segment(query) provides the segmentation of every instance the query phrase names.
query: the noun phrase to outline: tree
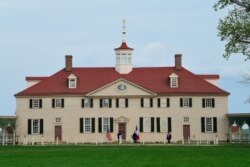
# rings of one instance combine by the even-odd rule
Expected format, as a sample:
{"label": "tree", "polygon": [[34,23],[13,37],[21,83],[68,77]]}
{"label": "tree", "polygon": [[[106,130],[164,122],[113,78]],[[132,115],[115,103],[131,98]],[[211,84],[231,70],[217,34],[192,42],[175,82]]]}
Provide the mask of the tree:
{"label": "tree", "polygon": [[226,41],[225,48],[225,52],[223,55],[223,57],[228,59],[232,54],[238,53],[242,53],[246,57],[245,61],[250,59],[250,0],[219,0],[214,6],[215,11],[223,9],[227,7],[229,10],[228,14],[224,19],[220,19],[219,21],[218,30],[218,35],[221,39],[221,41]]}

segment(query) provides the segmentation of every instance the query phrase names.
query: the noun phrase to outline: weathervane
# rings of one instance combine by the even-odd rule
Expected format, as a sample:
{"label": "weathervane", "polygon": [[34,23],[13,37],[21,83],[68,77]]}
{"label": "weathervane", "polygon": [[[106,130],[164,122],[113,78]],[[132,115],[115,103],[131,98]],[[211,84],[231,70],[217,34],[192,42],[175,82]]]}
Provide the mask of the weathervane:
{"label": "weathervane", "polygon": [[125,42],[126,29],[125,31],[126,27],[126,22],[124,18],[122,21],[122,26],[123,32],[122,30],[123,37],[122,41]]}

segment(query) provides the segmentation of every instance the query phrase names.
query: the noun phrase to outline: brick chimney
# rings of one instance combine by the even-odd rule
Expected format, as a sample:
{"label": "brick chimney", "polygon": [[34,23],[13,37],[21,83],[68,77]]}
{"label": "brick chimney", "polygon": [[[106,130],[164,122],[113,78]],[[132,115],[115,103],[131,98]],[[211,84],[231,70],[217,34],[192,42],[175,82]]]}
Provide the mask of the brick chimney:
{"label": "brick chimney", "polygon": [[72,71],[72,57],[73,59],[72,55],[66,55],[65,58],[65,70],[68,72]]}
{"label": "brick chimney", "polygon": [[176,70],[180,70],[182,67],[181,59],[182,55],[183,54],[175,54],[175,66]]}

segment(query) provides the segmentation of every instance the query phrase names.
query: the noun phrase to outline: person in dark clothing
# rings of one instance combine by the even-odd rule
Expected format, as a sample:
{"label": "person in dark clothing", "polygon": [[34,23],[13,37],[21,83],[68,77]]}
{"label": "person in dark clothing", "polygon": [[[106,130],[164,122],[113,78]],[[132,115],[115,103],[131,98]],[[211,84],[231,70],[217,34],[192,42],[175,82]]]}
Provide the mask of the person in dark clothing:
{"label": "person in dark clothing", "polygon": [[121,134],[122,135],[119,131],[117,135],[118,143],[119,145],[121,138]]}
{"label": "person in dark clothing", "polygon": [[167,135],[166,140],[167,138],[168,143],[170,143],[172,136],[170,132],[168,132]]}
{"label": "person in dark clothing", "polygon": [[132,138],[135,144],[137,141],[137,135],[135,131],[132,135]]}

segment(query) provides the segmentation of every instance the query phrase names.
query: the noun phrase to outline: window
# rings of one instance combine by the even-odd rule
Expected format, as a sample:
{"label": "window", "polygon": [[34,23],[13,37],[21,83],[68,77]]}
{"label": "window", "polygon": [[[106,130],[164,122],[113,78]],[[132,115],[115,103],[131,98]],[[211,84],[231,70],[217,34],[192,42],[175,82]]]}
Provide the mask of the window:
{"label": "window", "polygon": [[142,107],[146,108],[153,107],[153,99],[151,98],[141,98],[141,107],[144,108]]}
{"label": "window", "polygon": [[28,134],[43,134],[43,119],[28,119]]}
{"label": "window", "polygon": [[171,117],[158,117],[156,118],[157,132],[162,132],[166,133],[167,132],[171,132]]}
{"label": "window", "polygon": [[103,118],[98,118],[98,123],[99,127],[98,129],[99,133],[101,133],[105,132],[105,133],[109,131],[109,132],[113,132],[113,117],[107,118],[109,117],[105,117]]}
{"label": "window", "polygon": [[143,123],[144,127],[143,125],[144,132],[150,132],[151,130],[151,122],[150,118],[145,118],[143,119]]}
{"label": "window", "polygon": [[192,107],[192,98],[180,98],[180,107]]}
{"label": "window", "polygon": [[170,87],[173,88],[177,88],[178,86],[178,78],[179,76],[177,74],[173,73],[169,76],[170,80]]}
{"label": "window", "polygon": [[55,123],[61,123],[62,121],[61,122],[61,117],[56,117],[55,119]]}
{"label": "window", "polygon": [[42,99],[30,99],[29,107],[32,108],[36,108],[34,109],[38,108],[42,108]]}
{"label": "window", "polygon": [[56,98],[57,99],[52,99],[52,108],[64,108],[64,99]]}
{"label": "window", "polygon": [[217,117],[202,117],[201,120],[201,131],[204,132],[217,132]]}
{"label": "window", "polygon": [[189,122],[189,117],[184,117],[183,121],[186,123]]}
{"label": "window", "polygon": [[95,118],[80,118],[80,133],[94,133],[95,131]]}
{"label": "window", "polygon": [[121,55],[120,64],[127,64],[127,58],[126,54],[123,54]]}
{"label": "window", "polygon": [[77,86],[77,77],[73,74],[72,74],[68,76],[68,87],[71,88],[76,88]]}
{"label": "window", "polygon": [[85,119],[84,122],[84,132],[90,133],[91,131],[91,118],[83,118]]}
{"label": "window", "polygon": [[210,118],[206,118],[205,121],[206,128],[206,132],[212,132],[213,128],[213,122],[211,116]]}
{"label": "window", "polygon": [[214,108],[215,106],[215,99],[213,98],[203,98],[202,101],[202,107],[204,108],[211,107],[209,108]]}
{"label": "window", "polygon": [[154,124],[155,118],[153,117],[149,118],[151,117],[140,117],[139,122],[139,126],[140,124],[139,129],[140,127],[140,132],[154,132]]}
{"label": "window", "polygon": [[128,99],[126,98],[119,98],[121,99],[116,99],[116,107],[119,108],[127,108],[128,106]]}
{"label": "window", "polygon": [[158,98],[158,106],[159,108],[163,108],[170,107],[170,99],[168,98]]}
{"label": "window", "polygon": [[82,101],[82,108],[93,108],[93,99],[85,98],[83,98]]}
{"label": "window", "polygon": [[112,99],[104,98],[106,99],[100,99],[100,107],[103,108],[111,108],[112,106]]}

